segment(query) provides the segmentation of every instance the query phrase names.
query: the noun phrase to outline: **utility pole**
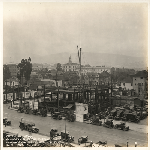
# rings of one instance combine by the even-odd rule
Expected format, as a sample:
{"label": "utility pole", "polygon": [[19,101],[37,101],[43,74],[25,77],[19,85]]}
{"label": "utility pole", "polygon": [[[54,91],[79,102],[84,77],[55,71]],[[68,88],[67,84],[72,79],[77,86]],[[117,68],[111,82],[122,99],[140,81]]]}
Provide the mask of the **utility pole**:
{"label": "utility pole", "polygon": [[45,103],[45,83],[44,85],[44,105]]}
{"label": "utility pole", "polygon": [[112,91],[113,93],[112,89],[113,91],[112,84],[112,73],[111,76],[111,98],[112,96]]}
{"label": "utility pole", "polygon": [[13,83],[13,105],[14,103],[14,81]]}
{"label": "utility pole", "polygon": [[7,79],[6,81],[6,103],[7,101]]}
{"label": "utility pole", "polygon": [[82,80],[81,75],[81,46],[80,49],[80,58],[79,56],[80,60],[80,102],[82,97],[81,94],[81,86],[82,82],[81,78]]}
{"label": "utility pole", "polygon": [[59,110],[59,86],[58,88],[58,92],[57,96],[58,102],[58,112]]}

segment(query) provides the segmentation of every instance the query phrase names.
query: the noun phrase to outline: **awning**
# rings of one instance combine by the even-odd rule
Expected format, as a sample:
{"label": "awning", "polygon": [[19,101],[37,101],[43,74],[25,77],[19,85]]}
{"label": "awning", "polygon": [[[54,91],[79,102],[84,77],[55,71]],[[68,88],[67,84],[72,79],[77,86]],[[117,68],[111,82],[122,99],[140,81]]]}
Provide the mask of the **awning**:
{"label": "awning", "polygon": [[64,108],[68,108],[69,109],[74,105],[70,104],[66,107],[62,107]]}

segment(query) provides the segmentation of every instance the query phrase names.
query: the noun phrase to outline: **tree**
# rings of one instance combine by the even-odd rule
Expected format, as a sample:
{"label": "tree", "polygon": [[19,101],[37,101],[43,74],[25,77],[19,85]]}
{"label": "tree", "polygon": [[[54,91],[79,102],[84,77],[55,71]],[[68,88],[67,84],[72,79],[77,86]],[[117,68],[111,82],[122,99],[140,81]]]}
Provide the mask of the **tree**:
{"label": "tree", "polygon": [[6,65],[4,65],[3,68],[3,81],[4,81],[10,78],[11,77],[11,73],[8,66]]}
{"label": "tree", "polygon": [[28,60],[27,59],[23,59],[22,58],[21,63],[19,63],[17,67],[19,68],[19,73],[18,71],[17,77],[20,81],[21,83],[21,79],[24,75],[26,82],[29,80],[30,80],[30,75],[32,70],[32,66],[31,59],[30,56]]}
{"label": "tree", "polygon": [[67,71],[69,72],[66,72],[63,74],[64,80],[69,82],[70,84],[77,83],[77,82],[79,79],[79,77],[77,73],[72,71]]}
{"label": "tree", "polygon": [[62,71],[62,67],[60,63],[57,63],[56,71],[57,70],[58,71]]}
{"label": "tree", "polygon": [[44,79],[49,73],[47,68],[43,68],[37,72],[39,73],[37,74],[41,74],[43,78]]}

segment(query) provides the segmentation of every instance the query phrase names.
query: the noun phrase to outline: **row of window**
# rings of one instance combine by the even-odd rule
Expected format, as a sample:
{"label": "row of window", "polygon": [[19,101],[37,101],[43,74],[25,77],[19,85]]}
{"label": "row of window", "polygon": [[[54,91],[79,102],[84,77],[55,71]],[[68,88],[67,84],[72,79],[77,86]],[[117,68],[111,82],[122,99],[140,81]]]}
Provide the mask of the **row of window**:
{"label": "row of window", "polygon": [[[64,68],[70,68],[72,67],[70,66],[64,66]],[[74,68],[78,67],[76,66],[71,66]]]}
{"label": "row of window", "polygon": [[[143,79],[143,77],[140,77],[140,79]],[[136,81],[136,78],[135,79]]]}
{"label": "row of window", "polygon": [[[140,87],[142,85],[143,87],[143,83],[140,83],[136,84],[135,82],[135,85],[137,85],[139,84]],[[125,86],[125,83],[122,84]],[[131,85],[132,87],[132,82]]]}

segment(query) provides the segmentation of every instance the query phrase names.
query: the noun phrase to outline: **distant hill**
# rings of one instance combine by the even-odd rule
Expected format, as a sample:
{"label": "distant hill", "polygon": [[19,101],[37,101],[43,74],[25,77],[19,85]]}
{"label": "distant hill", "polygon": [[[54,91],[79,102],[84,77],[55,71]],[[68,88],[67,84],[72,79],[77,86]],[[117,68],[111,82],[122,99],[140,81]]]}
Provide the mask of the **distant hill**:
{"label": "distant hill", "polygon": [[[102,65],[114,67],[118,67],[135,68],[143,68],[147,67],[146,63],[147,57],[139,57],[129,56],[113,54],[99,53],[90,53],[86,52],[82,54],[82,59],[81,61],[83,65],[88,64],[90,64],[92,66],[100,66]],[[53,54],[48,56],[45,56],[42,63],[51,63],[49,64],[59,63],[63,64],[68,62],[69,61],[69,57],[71,54],[72,62],[79,63],[77,53],[75,54],[76,53],[69,54],[71,53],[61,53],[57,54]]]}
{"label": "distant hill", "polygon": [[[93,53],[86,52],[82,53],[82,65],[89,64],[92,66],[99,66],[103,65],[107,66],[116,67],[123,68],[121,67],[130,68],[146,68],[147,66],[146,62],[147,58],[146,56],[144,57],[138,57],[122,55],[115,54],[99,53]],[[68,62],[69,61],[69,57],[71,54],[72,62],[78,63],[78,57],[77,53],[70,53],[64,52],[62,53],[52,54],[43,56],[35,55],[33,56],[35,57],[31,57],[32,61],[32,63],[39,63],[37,64],[44,63],[50,64],[52,65],[58,63],[64,64]]]}

